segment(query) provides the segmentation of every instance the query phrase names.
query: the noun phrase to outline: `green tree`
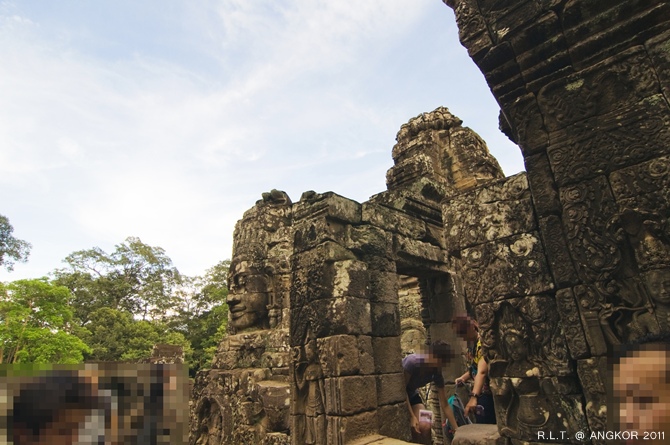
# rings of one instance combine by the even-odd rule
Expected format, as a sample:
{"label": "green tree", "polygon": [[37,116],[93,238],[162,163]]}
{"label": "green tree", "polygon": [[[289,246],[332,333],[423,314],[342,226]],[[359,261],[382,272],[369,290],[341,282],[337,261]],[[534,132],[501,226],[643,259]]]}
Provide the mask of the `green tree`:
{"label": "green tree", "polygon": [[135,361],[149,357],[155,344],[160,343],[165,343],[183,346],[187,360],[191,353],[190,344],[183,334],[172,331],[163,322],[144,320],[135,320],[129,312],[110,308],[100,308],[90,315],[90,321],[79,335],[92,347],[90,353],[86,358],[92,361]]}
{"label": "green tree", "polygon": [[83,361],[84,354],[90,352],[90,348],[79,338],[71,333],[72,310],[68,307],[71,294],[66,287],[54,285],[43,279],[21,280],[0,286],[0,361],[4,363],[79,363]]}
{"label": "green tree", "polygon": [[14,230],[7,217],[0,215],[0,266],[4,266],[7,271],[12,271],[15,262],[26,262],[30,252],[31,244],[25,241],[15,238],[12,234]]}
{"label": "green tree", "polygon": [[181,280],[180,274],[162,248],[146,245],[139,238],[130,237],[115,247],[115,251],[109,254],[97,247],[72,253],[65,258],[68,267],[55,271],[56,281],[70,289],[74,296],[73,305],[75,316],[81,325],[85,325],[89,320],[90,315],[97,310],[104,307],[126,311],[144,320],[162,320],[168,317],[170,309],[174,307],[176,300],[173,292]]}
{"label": "green tree", "polygon": [[184,280],[177,294],[179,303],[178,309],[169,323],[174,330],[182,333],[190,342],[193,350],[190,362],[189,370],[192,377],[199,369],[209,366],[218,345],[225,334],[227,325],[228,309],[226,302],[228,291],[227,281],[230,260],[224,260],[207,270],[204,276],[191,278]]}

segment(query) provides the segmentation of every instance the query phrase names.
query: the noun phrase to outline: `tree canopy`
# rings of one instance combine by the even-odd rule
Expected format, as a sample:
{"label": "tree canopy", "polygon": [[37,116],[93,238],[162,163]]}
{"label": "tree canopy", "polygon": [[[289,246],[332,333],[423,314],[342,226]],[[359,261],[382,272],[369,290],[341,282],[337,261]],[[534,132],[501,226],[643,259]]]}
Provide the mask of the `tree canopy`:
{"label": "tree canopy", "polygon": [[5,363],[82,363],[85,354],[90,353],[91,349],[79,338],[71,333],[72,312],[69,306],[71,295],[66,287],[52,284],[43,279],[19,280],[6,285],[0,284],[0,362]]}
{"label": "tree canopy", "polygon": [[0,215],[0,266],[4,266],[7,271],[12,271],[13,267],[16,262],[23,262],[27,261],[32,245],[25,241],[15,238],[12,234],[14,230],[7,217]]}
{"label": "tree canopy", "polygon": [[[53,279],[18,280],[7,284],[0,283],[0,363],[80,363],[84,361],[136,361],[148,358],[155,344],[164,343],[182,346],[192,375],[201,368],[209,365],[218,344],[225,334],[228,312],[226,303],[229,260],[221,261],[206,271],[203,276],[189,277],[181,275],[163,249],[145,244],[138,237],[129,237],[108,253],[97,247],[73,252],[64,259],[66,266],[53,272]],[[11,237],[12,229],[6,217],[0,216],[0,265],[10,268],[14,261],[25,260],[31,245]]]}
{"label": "tree canopy", "polygon": [[66,267],[56,270],[54,283],[68,288],[71,293],[70,303],[73,311],[73,332],[91,348],[84,358],[95,361],[137,360],[148,357],[154,344],[165,343],[183,345],[192,375],[202,367],[208,366],[219,342],[225,333],[228,311],[226,303],[228,269],[231,261],[224,260],[207,270],[203,276],[189,277],[180,274],[162,248],[146,245],[139,238],[129,237],[110,254],[97,247],[74,252],[65,258]]}
{"label": "tree canopy", "polygon": [[176,301],[174,291],[181,281],[180,274],[162,248],[146,245],[139,238],[129,237],[122,243],[116,246],[114,252],[109,254],[97,247],[74,252],[65,258],[68,267],[55,271],[56,281],[70,289],[74,295],[73,306],[76,317],[82,326],[87,323],[91,314],[97,310],[104,307],[126,311],[144,320],[167,318],[169,309],[175,307]]}

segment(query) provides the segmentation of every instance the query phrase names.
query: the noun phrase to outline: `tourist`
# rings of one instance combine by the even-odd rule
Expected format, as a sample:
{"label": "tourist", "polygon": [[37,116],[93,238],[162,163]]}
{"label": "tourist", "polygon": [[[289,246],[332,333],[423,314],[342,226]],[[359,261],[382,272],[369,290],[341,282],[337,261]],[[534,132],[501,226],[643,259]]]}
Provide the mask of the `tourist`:
{"label": "tourist", "polygon": [[14,445],[92,445],[116,443],[114,429],[110,428],[111,410],[111,401],[97,390],[97,376],[85,376],[73,371],[55,371],[46,375],[35,378],[29,383],[23,386],[14,399],[9,421],[8,433]]}
{"label": "tourist", "polygon": [[431,423],[420,422],[421,410],[426,410],[426,406],[419,393],[419,389],[431,382],[437,387],[438,396],[442,417],[448,419],[455,430],[457,426],[453,412],[446,399],[444,379],[442,373],[442,369],[453,357],[452,351],[447,343],[437,341],[428,347],[428,351],[424,353],[411,354],[405,357],[402,362],[404,373],[406,388],[407,405],[410,413],[412,435],[414,442],[431,444]]}
{"label": "tourist", "polygon": [[618,425],[617,430],[633,433],[637,440],[631,440],[627,443],[662,444],[670,443],[670,334],[645,337],[636,344],[627,346],[613,367],[613,390],[615,402],[618,406]]}
{"label": "tourist", "polygon": [[[465,407],[465,415],[475,414],[476,423],[491,424],[496,424],[496,419],[492,394],[490,388],[488,372],[488,364],[482,354],[481,340],[479,334],[479,330],[477,322],[472,318],[466,315],[458,315],[452,321],[452,326],[456,335],[468,343],[468,354],[469,368],[462,376],[456,379],[456,384],[461,385],[467,381],[472,379],[474,383]],[[477,406],[482,406],[478,411]]]}

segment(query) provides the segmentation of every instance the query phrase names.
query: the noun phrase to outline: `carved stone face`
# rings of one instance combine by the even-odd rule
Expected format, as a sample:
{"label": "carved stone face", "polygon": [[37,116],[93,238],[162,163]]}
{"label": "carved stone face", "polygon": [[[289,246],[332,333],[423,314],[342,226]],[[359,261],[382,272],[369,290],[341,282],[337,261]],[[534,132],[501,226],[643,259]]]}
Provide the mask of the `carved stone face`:
{"label": "carved stone face", "polygon": [[504,340],[505,348],[511,360],[516,361],[522,360],[526,358],[528,353],[526,345],[522,336],[518,333],[514,331],[507,331],[504,336]]}
{"label": "carved stone face", "polygon": [[255,272],[245,261],[231,265],[231,272],[229,280],[229,293],[227,297],[227,302],[230,313],[229,325],[237,330],[260,329],[267,328],[269,295],[269,281],[267,275]]}
{"label": "carved stone face", "polygon": [[647,288],[651,297],[655,302],[668,305],[670,302],[670,269],[661,269],[649,271],[646,275]]}
{"label": "carved stone face", "polygon": [[[640,440],[643,436],[643,431],[654,432],[664,431],[670,423],[670,383],[667,370],[670,365],[670,355],[660,347],[656,350],[651,349],[633,352],[630,357],[623,358],[618,365],[614,367],[613,379],[615,396],[619,406],[619,413],[618,418],[620,430],[638,431]],[[667,443],[667,435],[660,441],[644,441],[639,443]]]}

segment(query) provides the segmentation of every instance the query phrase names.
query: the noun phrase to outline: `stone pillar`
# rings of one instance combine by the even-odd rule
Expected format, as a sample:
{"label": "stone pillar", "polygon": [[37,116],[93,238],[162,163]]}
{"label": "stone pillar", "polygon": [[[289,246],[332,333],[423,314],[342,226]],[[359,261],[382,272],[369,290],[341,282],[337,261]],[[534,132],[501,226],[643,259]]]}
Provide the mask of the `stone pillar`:
{"label": "stone pillar", "polygon": [[503,436],[524,441],[538,441],[538,432],[567,431],[570,437],[587,426],[581,403],[581,391],[576,370],[571,364],[562,323],[557,316],[558,308],[553,296],[553,282],[534,214],[526,175],[523,173],[453,197],[444,207],[444,213],[447,249],[452,252],[459,252],[462,264],[461,275],[466,296],[473,307],[482,332],[482,345],[487,355],[498,425]]}
{"label": "stone pillar", "polygon": [[482,72],[502,110],[504,128],[521,149],[525,159],[534,206],[553,281],[557,308],[563,322],[571,358],[576,361],[586,400],[588,422],[593,431],[603,431],[607,422],[604,392],[609,393],[609,383],[602,372],[604,362],[614,349],[648,334],[670,331],[667,319],[668,302],[656,292],[669,274],[670,248],[666,227],[670,211],[670,197],[667,193],[670,132],[670,59],[667,48],[670,43],[670,4],[664,1],[549,0],[535,1],[444,0],[456,12],[460,40]]}
{"label": "stone pillar", "polygon": [[393,437],[405,436],[409,430],[399,431],[398,425],[405,426],[406,409],[402,411],[404,399],[402,374],[400,368],[399,318],[397,304],[397,286],[393,263],[384,257],[386,238],[383,232],[363,223],[361,205],[331,193],[323,194],[308,192],[294,208],[295,244],[290,306],[291,312],[290,342],[293,350],[291,373],[292,385],[292,444],[344,444],[356,438],[378,433]]}

